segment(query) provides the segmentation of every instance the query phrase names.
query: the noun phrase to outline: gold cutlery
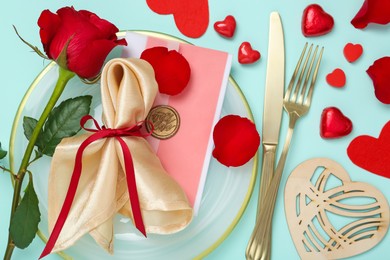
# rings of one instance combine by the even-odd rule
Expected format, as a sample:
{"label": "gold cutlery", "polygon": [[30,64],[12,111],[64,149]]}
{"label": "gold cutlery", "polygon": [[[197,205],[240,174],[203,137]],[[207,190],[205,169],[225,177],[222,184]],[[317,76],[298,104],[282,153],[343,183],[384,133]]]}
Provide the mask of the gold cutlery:
{"label": "gold cutlery", "polygon": [[[270,259],[270,237],[269,235],[272,231],[272,220],[280,182],[284,168],[295,126],[298,119],[307,113],[310,107],[312,99],[314,87],[323,53],[324,48],[322,47],[319,55],[317,55],[319,47],[317,45],[312,55],[313,44],[310,47],[306,55],[307,43],[306,43],[299,59],[288,87],[285,94],[283,102],[284,108],[288,114],[289,118],[289,124],[286,138],[282,152],[276,168],[275,173],[268,188],[260,210],[260,214],[257,219],[255,229],[255,240],[258,246],[252,247],[247,253],[247,259],[255,260],[259,259],[266,260]],[[301,65],[304,58],[305,60],[301,70]],[[310,85],[308,89],[307,88],[310,80]],[[307,68],[308,62],[310,66]],[[316,62],[314,67],[315,60]]]}
{"label": "gold cutlery", "polygon": [[[262,134],[263,156],[262,169],[258,199],[257,213],[257,217],[259,216],[261,207],[265,202],[264,199],[266,191],[270,183],[274,173],[275,155],[279,137],[280,124],[282,116],[284,84],[285,66],[285,60],[284,41],[282,24],[279,14],[276,12],[272,12],[270,16],[268,52],[264,102]],[[252,251],[252,247],[257,247],[258,242],[255,238],[256,232],[253,232],[248,244],[246,254],[248,255]],[[270,232],[268,236],[272,236]]]}

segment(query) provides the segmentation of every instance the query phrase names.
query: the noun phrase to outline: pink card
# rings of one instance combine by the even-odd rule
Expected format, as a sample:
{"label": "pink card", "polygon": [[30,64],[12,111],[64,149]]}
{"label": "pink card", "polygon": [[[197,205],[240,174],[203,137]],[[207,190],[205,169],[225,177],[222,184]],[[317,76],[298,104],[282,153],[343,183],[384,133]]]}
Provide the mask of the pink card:
{"label": "pink card", "polygon": [[175,96],[170,96],[159,93],[153,105],[168,105],[174,108],[180,116],[180,127],[177,133],[169,139],[161,140],[151,137],[148,140],[156,152],[166,170],[181,186],[185,192],[196,214],[199,208],[203,190],[207,174],[213,146],[212,132],[214,126],[219,119],[230,71],[232,59],[231,55],[225,52],[199,47],[193,45],[166,40],[127,31],[126,37],[128,44],[123,50],[122,57],[139,57],[144,49],[159,46],[163,46],[169,49],[174,49],[181,53],[189,62],[191,69],[191,78],[189,84],[182,93]]}

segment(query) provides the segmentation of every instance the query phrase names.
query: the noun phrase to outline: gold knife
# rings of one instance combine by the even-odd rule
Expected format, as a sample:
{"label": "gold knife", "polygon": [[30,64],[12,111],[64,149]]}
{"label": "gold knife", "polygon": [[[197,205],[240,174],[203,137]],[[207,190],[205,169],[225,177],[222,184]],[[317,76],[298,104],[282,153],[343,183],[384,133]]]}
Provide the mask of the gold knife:
{"label": "gold knife", "polygon": [[267,68],[266,77],[264,102],[262,134],[263,156],[262,171],[261,175],[259,196],[258,203],[257,216],[258,216],[264,201],[265,194],[273,176],[275,166],[275,155],[279,137],[279,133],[282,115],[284,86],[285,68],[285,61],[284,40],[282,24],[279,14],[276,12],[272,12],[270,16],[269,41],[268,48]]}
{"label": "gold knife", "polygon": [[[246,256],[247,260],[258,260],[253,258],[252,252],[257,249],[258,238],[255,238],[256,234],[256,228],[258,224],[261,208],[265,203],[264,198],[273,177],[275,166],[275,155],[279,137],[279,133],[282,115],[284,86],[285,62],[284,43],[283,30],[280,15],[276,12],[272,12],[270,16],[269,39],[266,77],[264,101],[263,122],[262,130],[263,160],[257,211],[256,224],[248,244],[246,251]],[[264,255],[261,256],[261,260],[270,260],[271,243],[268,243],[268,247]]]}

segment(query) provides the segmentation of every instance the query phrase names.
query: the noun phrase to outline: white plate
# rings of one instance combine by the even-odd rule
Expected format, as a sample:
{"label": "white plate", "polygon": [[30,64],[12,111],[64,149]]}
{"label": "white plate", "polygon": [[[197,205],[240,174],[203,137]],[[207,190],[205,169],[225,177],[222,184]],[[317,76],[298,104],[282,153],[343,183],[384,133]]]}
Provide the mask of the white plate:
{"label": "white plate", "polygon": [[[172,235],[156,235],[150,234],[147,239],[133,234],[134,228],[131,222],[127,223],[118,215],[115,221],[115,230],[114,255],[109,255],[95,243],[90,236],[86,235],[73,246],[60,255],[65,258],[72,257],[76,259],[133,259],[185,259],[202,258],[216,248],[231,232],[244,212],[252,192],[256,177],[258,161],[257,156],[244,166],[236,168],[229,168],[222,165],[212,158],[200,207],[199,213],[185,230]],[[27,92],[16,115],[12,132],[10,153],[11,159],[11,166],[14,170],[20,163],[27,141],[23,134],[22,121],[24,116],[38,118],[51,93],[57,79],[57,66],[52,62],[40,73]],[[41,220],[39,227],[43,238],[48,235],[47,224],[47,190],[49,169],[51,158],[45,157],[35,162],[30,168],[34,176],[34,185],[40,202]],[[230,77],[222,110],[222,116],[229,114],[236,114],[253,119],[250,109],[238,85]],[[83,95],[93,95],[91,114],[97,117],[101,117],[94,111],[100,104],[100,88],[96,85],[84,85],[76,76],[68,84],[59,102],[68,98]],[[151,32],[152,36],[169,37],[169,36]]]}

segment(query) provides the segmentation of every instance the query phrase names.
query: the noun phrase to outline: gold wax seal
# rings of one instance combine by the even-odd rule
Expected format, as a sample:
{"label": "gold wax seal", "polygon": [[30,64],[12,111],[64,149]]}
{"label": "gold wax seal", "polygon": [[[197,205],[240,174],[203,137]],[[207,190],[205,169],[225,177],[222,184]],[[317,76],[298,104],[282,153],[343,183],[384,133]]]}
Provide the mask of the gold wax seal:
{"label": "gold wax seal", "polygon": [[[146,119],[148,121],[152,123],[154,128],[151,135],[159,139],[167,139],[175,135],[179,128],[180,124],[180,118],[178,113],[173,107],[165,105],[160,105],[151,109]],[[147,130],[151,132],[151,126],[146,123]]]}

